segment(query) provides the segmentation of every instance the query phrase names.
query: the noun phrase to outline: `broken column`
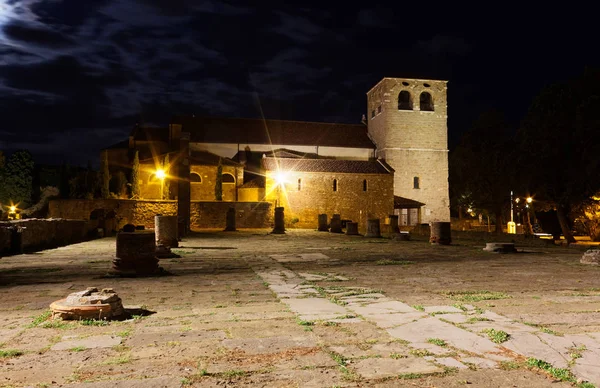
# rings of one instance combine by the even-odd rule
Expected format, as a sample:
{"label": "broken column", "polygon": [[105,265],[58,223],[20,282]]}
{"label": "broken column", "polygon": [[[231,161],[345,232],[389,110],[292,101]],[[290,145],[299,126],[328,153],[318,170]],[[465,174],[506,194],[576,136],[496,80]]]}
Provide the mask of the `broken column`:
{"label": "broken column", "polygon": [[333,233],[343,233],[342,230],[341,215],[339,214],[334,214],[331,219],[330,224],[330,232]]}
{"label": "broken column", "polygon": [[49,306],[52,311],[52,318],[60,318],[66,320],[99,319],[106,319],[117,318],[121,316],[125,313],[121,299],[113,289],[109,288],[102,289],[101,291],[94,287],[90,287],[83,291],[72,293],[65,298],[54,302]]}
{"label": "broken column", "polygon": [[319,214],[318,217],[318,231],[325,231],[325,232],[329,230],[328,223],[327,214]]}
{"label": "broken column", "polygon": [[432,244],[449,245],[451,242],[451,226],[450,222],[432,222],[430,225],[430,243]]}
{"label": "broken column", "polygon": [[358,222],[347,222],[346,225],[346,235],[359,235],[358,228]]}
{"label": "broken column", "polygon": [[381,237],[380,226],[380,221],[377,217],[377,219],[368,219],[367,224],[367,231],[365,235],[365,237],[377,238]]}
{"label": "broken column", "polygon": [[178,227],[177,216],[169,216],[155,215],[155,227],[156,241],[157,245],[162,245],[168,248],[178,247],[178,241],[177,237],[178,233]]}
{"label": "broken column", "polygon": [[156,256],[156,246],[155,233],[151,232],[120,232],[117,234],[116,247],[116,258],[112,261],[113,265],[110,273],[116,275],[132,276],[139,275],[144,276],[158,273],[162,270],[158,265],[158,260]]}
{"label": "broken column", "polygon": [[226,226],[224,230],[225,231],[236,231],[236,212],[235,208],[231,207],[230,207],[227,212],[226,217]]}
{"label": "broken column", "polygon": [[274,228],[272,232],[274,234],[285,234],[284,212],[284,207],[276,207],[275,210]]}

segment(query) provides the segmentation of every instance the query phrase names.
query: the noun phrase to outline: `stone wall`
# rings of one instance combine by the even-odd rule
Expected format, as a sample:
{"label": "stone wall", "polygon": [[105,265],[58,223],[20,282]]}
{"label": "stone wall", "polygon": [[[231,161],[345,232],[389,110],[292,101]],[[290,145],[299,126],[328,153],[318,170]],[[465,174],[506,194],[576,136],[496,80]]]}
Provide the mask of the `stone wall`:
{"label": "stone wall", "polygon": [[[25,219],[23,220],[9,221],[0,223],[0,254],[5,254],[9,252],[21,252],[19,251],[29,252],[66,245],[83,241],[87,239],[92,228],[89,221],[79,220],[53,219]],[[21,246],[13,246],[16,242],[11,237],[13,228],[20,227],[20,242]]]}
{"label": "stone wall", "polygon": [[[49,216],[83,220],[90,220],[93,210],[103,210],[104,215],[109,215],[115,218],[115,230],[120,229],[126,224],[142,225],[146,228],[154,228],[154,218],[155,214],[172,215],[177,215],[177,201],[142,200],[138,201],[132,200],[105,199],[89,200],[72,200],[51,200],[49,206]],[[235,207],[238,214],[237,227],[242,228],[259,228],[271,226],[273,217],[270,203],[261,202],[233,202],[211,201],[191,201],[191,227],[196,228],[218,228],[225,227],[226,214],[229,207]],[[91,227],[104,227],[110,223],[99,220],[92,220]]]}
{"label": "stone wall", "polygon": [[[368,129],[377,147],[377,156],[383,157],[395,170],[394,191],[396,195],[409,198],[426,204],[421,208],[421,222],[426,223],[433,221],[450,221],[448,182],[447,110],[446,81],[417,80],[411,79],[385,78],[368,92]],[[398,97],[401,91],[409,92],[412,99],[412,110],[398,110]],[[421,111],[419,104],[419,97],[425,91],[432,96],[434,111]],[[419,189],[414,189],[414,177],[419,177]]]}
{"label": "stone wall", "polygon": [[[267,200],[273,202],[278,201],[285,209],[286,224],[301,228],[318,228],[318,214],[327,214],[329,219],[335,214],[340,214],[342,219],[348,219],[359,223],[359,231],[364,232],[368,218],[380,218],[382,225],[387,217],[393,213],[393,174],[323,173],[289,172],[284,189],[278,189],[273,176],[269,173],[266,179]],[[333,190],[333,180],[337,180],[337,191]],[[364,191],[363,183],[367,180],[367,190]]]}

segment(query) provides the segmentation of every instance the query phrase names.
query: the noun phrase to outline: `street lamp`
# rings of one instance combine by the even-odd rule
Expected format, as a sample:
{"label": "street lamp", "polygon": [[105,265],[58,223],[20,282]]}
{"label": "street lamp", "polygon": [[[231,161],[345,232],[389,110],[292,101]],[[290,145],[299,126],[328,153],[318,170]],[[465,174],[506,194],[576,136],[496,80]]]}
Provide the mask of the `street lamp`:
{"label": "street lamp", "polygon": [[166,176],[165,170],[159,169],[155,172],[155,176],[160,180],[160,198],[161,200],[165,199],[163,197],[164,180]]}
{"label": "street lamp", "polygon": [[[516,234],[516,225],[514,221],[514,205],[513,196],[513,192],[512,189],[510,193],[511,211],[511,221],[507,223],[507,232],[510,234]],[[518,199],[517,197],[517,201],[518,203]]]}

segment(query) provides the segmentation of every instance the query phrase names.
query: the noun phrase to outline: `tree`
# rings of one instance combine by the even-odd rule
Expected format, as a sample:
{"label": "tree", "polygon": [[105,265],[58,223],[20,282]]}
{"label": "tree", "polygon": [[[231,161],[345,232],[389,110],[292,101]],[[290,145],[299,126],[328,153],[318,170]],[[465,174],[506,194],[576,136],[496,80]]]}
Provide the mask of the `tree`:
{"label": "tree", "polygon": [[126,176],[124,172],[119,170],[115,178],[116,179],[115,186],[115,194],[116,192],[118,198],[122,198],[126,197],[127,193],[127,184],[128,184]]}
{"label": "tree", "polygon": [[101,198],[106,199],[110,197],[110,176],[108,160],[108,154],[105,150],[102,155],[101,170]]}
{"label": "tree", "polygon": [[18,203],[20,208],[25,208],[29,207],[31,203],[34,162],[32,157],[28,150],[15,151],[9,158],[4,169],[5,186],[4,191],[5,198],[1,201],[4,203],[12,202],[16,204]]}
{"label": "tree", "polygon": [[222,162],[221,158],[219,158],[219,162],[217,168],[216,178],[215,185],[215,199],[218,201],[222,201],[223,197],[222,182],[223,171],[222,166]]}
{"label": "tree", "polygon": [[490,110],[481,114],[474,123],[472,128],[464,135],[459,146],[455,149],[450,158],[450,180],[451,194],[454,204],[460,207],[467,205],[472,207],[479,212],[495,215],[496,233],[501,234],[503,230],[504,219],[503,212],[514,183],[514,170],[511,158],[514,146],[511,131],[501,112],[494,110]]}
{"label": "tree", "polygon": [[169,154],[166,154],[163,160],[162,168],[165,173],[165,178],[163,184],[164,185],[163,190],[163,198],[161,199],[168,200],[170,199],[170,185],[169,174],[170,170],[169,159]]}
{"label": "tree", "polygon": [[533,172],[525,175],[523,180],[533,193],[554,205],[564,238],[569,243],[575,242],[568,216],[570,209],[586,201],[600,189],[600,183],[597,172],[600,162],[597,156],[600,152],[600,143],[597,138],[600,127],[600,76],[596,73],[587,70],[584,75],[571,81],[554,84],[546,88],[534,99],[519,131],[519,142],[522,150],[521,163],[530,166],[528,170]]}
{"label": "tree", "polygon": [[131,175],[131,199],[140,199],[139,171],[139,151],[136,150],[135,153],[132,170]]}

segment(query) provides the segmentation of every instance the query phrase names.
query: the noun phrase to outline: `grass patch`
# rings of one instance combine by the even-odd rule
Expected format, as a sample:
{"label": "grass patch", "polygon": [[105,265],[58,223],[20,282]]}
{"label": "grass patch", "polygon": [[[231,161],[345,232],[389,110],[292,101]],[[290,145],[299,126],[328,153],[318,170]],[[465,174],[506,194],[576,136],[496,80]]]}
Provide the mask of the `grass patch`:
{"label": "grass patch", "polygon": [[79,323],[84,326],[106,326],[110,324],[108,321],[104,320],[88,319],[84,319],[86,320],[80,320]]}
{"label": "grass patch", "polygon": [[484,322],[491,322],[492,320],[487,318],[481,317],[471,317],[465,322],[467,323]]}
{"label": "grass patch", "polygon": [[70,351],[77,352],[83,351],[86,350],[86,347],[82,346],[76,346],[78,347],[71,348]]}
{"label": "grass patch", "polygon": [[40,327],[45,328],[51,328],[66,329],[71,328],[74,326],[70,323],[68,323],[61,320],[51,320],[45,322],[40,325]]}
{"label": "grass patch", "polygon": [[375,262],[376,265],[408,265],[416,263],[414,261],[402,260],[395,260],[387,259],[383,259]]}
{"label": "grass patch", "polygon": [[419,311],[424,312],[425,310],[423,306],[421,305],[414,305],[412,306],[415,310]]}
{"label": "grass patch", "polygon": [[115,334],[118,336],[122,338],[126,338],[131,335],[131,329],[128,329],[121,331]]}
{"label": "grass patch", "polygon": [[7,349],[5,350],[0,350],[0,358],[11,358],[20,356],[24,354],[24,352],[20,350],[14,349]]}
{"label": "grass patch", "polygon": [[452,291],[442,292],[441,294],[445,295],[454,300],[465,302],[475,302],[487,300],[492,300],[507,299],[512,297],[508,294],[501,292],[497,292],[484,290],[482,291]]}
{"label": "grass patch", "polygon": [[104,362],[105,365],[119,365],[126,364],[132,361],[131,355],[130,354],[126,354],[124,355],[110,359]]}
{"label": "grass patch", "polygon": [[446,347],[447,345],[446,341],[443,340],[438,338],[430,338],[426,340],[429,343],[434,344],[441,347]]}
{"label": "grass patch", "polygon": [[48,320],[52,314],[52,310],[47,310],[33,319],[33,321],[26,327],[31,328],[36,327],[40,325],[42,323]]}
{"label": "grass patch", "polygon": [[556,336],[560,336],[560,337],[564,336],[564,334],[547,328],[545,327],[541,327],[540,330],[545,333],[548,334],[550,334]]}
{"label": "grass patch", "polygon": [[458,303],[453,304],[452,306],[461,310],[464,312],[468,311],[467,307],[462,304]]}
{"label": "grass patch", "polygon": [[418,357],[432,356],[435,355],[431,352],[425,349],[412,349],[408,352],[412,355]]}
{"label": "grass patch", "polygon": [[422,378],[426,375],[419,373],[405,373],[407,374],[402,374],[398,375],[398,378],[401,379],[417,379]]}
{"label": "grass patch", "polygon": [[501,361],[500,364],[500,369],[507,370],[513,370],[521,368],[523,366],[521,363],[514,361]]}
{"label": "grass patch", "polygon": [[483,330],[484,333],[486,333],[491,341],[498,344],[505,342],[510,338],[509,334],[501,330],[496,330],[492,328]]}
{"label": "grass patch", "polygon": [[401,359],[409,357],[406,355],[396,353],[391,353],[390,356],[390,358],[395,359]]}

